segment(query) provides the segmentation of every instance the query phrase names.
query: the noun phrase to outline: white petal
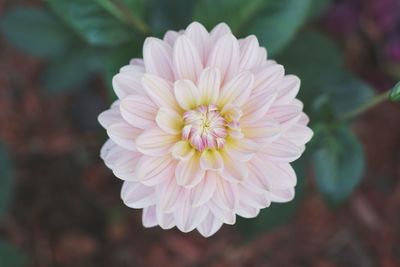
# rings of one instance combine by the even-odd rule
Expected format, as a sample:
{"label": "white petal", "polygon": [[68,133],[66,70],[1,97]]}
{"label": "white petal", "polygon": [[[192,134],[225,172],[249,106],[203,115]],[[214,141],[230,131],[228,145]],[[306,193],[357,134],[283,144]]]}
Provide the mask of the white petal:
{"label": "white petal", "polygon": [[271,201],[266,193],[257,193],[250,190],[240,185],[238,186],[240,197],[240,202],[251,207],[253,207],[259,209],[265,208],[269,206],[271,202]]}
{"label": "white petal", "polygon": [[201,235],[202,235],[205,237],[209,237],[216,233],[221,227],[223,223],[222,222],[222,221],[216,218],[213,214],[214,213],[209,212],[207,216],[204,220],[197,228],[197,229]]}
{"label": "white petal", "polygon": [[155,119],[157,112],[157,108],[151,100],[146,96],[135,95],[131,95],[121,100],[120,105],[120,111],[123,118],[130,124],[135,127],[142,129],[146,129],[151,128],[155,126]]}
{"label": "white petal", "polygon": [[174,160],[168,155],[161,157],[150,157],[145,155],[140,158],[137,163],[136,168],[135,178],[142,183],[146,185],[153,185],[161,183],[165,180],[169,178],[173,178],[175,171],[176,164]]}
{"label": "white petal", "polygon": [[277,87],[278,88],[277,93],[278,91],[277,104],[282,105],[288,104],[295,98],[299,91],[300,87],[300,80],[297,76],[291,75],[285,75],[282,80]]}
{"label": "white petal", "polygon": [[118,122],[123,122],[123,119],[120,113],[119,108],[119,104],[116,105],[110,109],[104,111],[98,116],[98,120],[101,126],[106,129],[112,124]]}
{"label": "white petal", "polygon": [[156,186],[156,192],[157,204],[160,210],[167,213],[174,211],[177,207],[177,206],[182,200],[185,194],[185,189],[177,184],[175,178],[173,177],[164,182],[163,183]]}
{"label": "white petal", "polygon": [[[131,66],[142,67],[144,68],[145,67],[144,64],[144,62],[142,58],[132,58],[129,63]],[[144,70],[143,68],[143,73],[144,71]]]}
{"label": "white petal", "polygon": [[264,119],[248,124],[243,123],[242,127],[242,131],[245,136],[250,139],[262,146],[260,148],[264,149],[264,146],[271,143],[280,137],[281,131],[281,125],[277,122],[272,119]]}
{"label": "white petal", "polygon": [[178,184],[179,185],[190,188],[191,187],[196,186],[203,178],[205,173],[204,171],[200,166],[200,157],[199,153],[194,153],[191,158],[189,158],[186,160],[180,160],[176,168],[176,180]]}
{"label": "white petal", "polygon": [[233,182],[238,182],[243,180],[247,178],[248,174],[248,170],[247,163],[243,161],[240,161],[231,157],[227,151],[222,151],[221,155],[222,155],[224,162],[224,168],[222,172],[221,173],[221,177],[222,177],[228,181]]}
{"label": "white petal", "polygon": [[172,213],[166,213],[161,210],[157,207],[156,210],[156,215],[158,223],[159,224],[161,228],[165,230],[170,229],[175,226],[175,222],[174,217]]}
{"label": "white petal", "polygon": [[223,81],[227,81],[236,75],[237,75],[239,66],[240,54],[238,42],[236,38],[232,34],[228,33],[219,39],[214,46],[211,51],[207,61],[207,66],[215,67],[219,68],[221,73],[221,77]]}
{"label": "white petal", "polygon": [[283,138],[280,138],[267,146],[260,151],[260,155],[263,159],[275,162],[291,162],[299,158],[301,155],[304,149],[303,147],[298,146],[291,142]]}
{"label": "white petal", "polygon": [[[115,75],[112,80],[112,84],[115,92],[119,99],[121,99],[131,94],[142,95],[144,94],[144,90],[141,83],[141,80],[143,76],[143,73],[136,71],[129,70],[128,72],[126,68],[124,70],[123,68],[121,73]],[[130,66],[125,66],[128,67]]]}
{"label": "white petal", "polygon": [[131,181],[135,180],[135,174],[136,166],[138,161],[142,155],[141,153],[135,152],[131,152],[129,153],[125,153],[122,155],[114,162],[113,167],[113,172],[115,176],[123,180],[126,180]]}
{"label": "white petal", "polygon": [[251,160],[251,159],[259,149],[259,144],[247,138],[237,139],[231,138],[226,146],[224,151],[229,155],[231,159],[235,159],[241,162],[245,162]]}
{"label": "white petal", "polygon": [[310,120],[308,116],[304,113],[302,112],[297,122],[298,124],[302,125],[306,125],[308,124]]}
{"label": "white petal", "polygon": [[252,218],[257,217],[260,211],[260,209],[252,207],[242,203],[240,203],[237,209],[236,213],[240,216],[244,218]]}
{"label": "white petal", "polygon": [[274,102],[276,98],[277,94],[266,90],[267,91],[263,91],[259,94],[251,96],[242,108],[243,114],[241,121],[241,123],[250,124],[259,120],[263,118]]}
{"label": "white petal", "polygon": [[150,207],[146,207],[143,209],[142,218],[142,222],[144,227],[149,228],[154,227],[158,225],[156,214],[156,207],[154,206],[148,206]]}
{"label": "white petal", "polygon": [[173,146],[171,152],[172,156],[176,159],[183,160],[187,160],[191,158],[195,152],[195,151],[192,146],[188,141],[179,141]]}
{"label": "white petal", "polygon": [[207,207],[209,208],[211,214],[216,217],[216,219],[223,222],[224,223],[232,225],[235,224],[236,220],[236,216],[235,211],[231,210],[226,210],[221,208],[213,202],[211,201],[207,203]]}
{"label": "white petal", "polygon": [[211,42],[214,43],[218,41],[218,39],[219,39],[227,34],[231,34],[232,33],[230,27],[225,23],[220,23],[217,25],[211,30],[210,35]]}
{"label": "white petal", "polygon": [[242,106],[248,99],[250,95],[254,81],[254,78],[251,72],[246,72],[241,73],[233,79],[226,84],[221,90],[221,91],[218,103],[219,106],[223,106],[227,104],[231,104],[237,106]]}
{"label": "white petal", "polygon": [[294,196],[295,196],[295,192],[294,188],[287,188],[289,189],[279,190],[274,190],[270,192],[269,191],[269,196],[272,202],[284,203],[293,200]]}
{"label": "white petal", "polygon": [[237,185],[220,178],[217,181],[216,185],[216,189],[213,196],[213,202],[222,209],[227,210],[235,210],[239,202],[239,193]]}
{"label": "white petal", "polygon": [[137,137],[141,134],[142,130],[134,127],[129,124],[125,122],[118,122],[110,125],[107,129],[107,133],[111,140],[112,140],[117,144],[122,147],[128,150],[135,151],[136,151],[136,146],[135,141]]}
{"label": "white petal", "polygon": [[200,93],[198,89],[193,83],[192,81],[188,80],[179,80],[175,82],[174,87],[174,91],[175,97],[180,106],[181,107],[185,110],[190,110],[195,108],[199,105],[200,101]]}
{"label": "white petal", "polygon": [[313,135],[313,132],[309,127],[298,124],[295,124],[282,134],[282,137],[286,139],[299,146],[302,145],[307,144],[305,143],[309,142]]}
{"label": "white petal", "polygon": [[144,43],[143,50],[143,57],[145,65],[146,71],[147,73],[156,75],[172,82],[174,78],[172,64],[172,48],[165,42],[159,39],[152,37],[147,37]]}
{"label": "white petal", "polygon": [[210,40],[210,36],[206,29],[205,30],[204,26],[197,22],[193,22],[186,28],[185,33],[185,35],[190,39],[197,49],[198,52],[200,56],[202,62],[205,63],[207,52],[208,54]]}
{"label": "white petal", "polygon": [[163,39],[166,43],[167,42],[172,48],[176,40],[180,35],[178,32],[174,31],[170,31],[172,30],[168,31],[167,31],[164,36]]}
{"label": "white petal", "polygon": [[216,172],[211,171],[207,171],[204,177],[200,183],[193,188],[191,190],[190,198],[191,204],[193,207],[197,207],[204,204],[210,200],[214,193],[216,188],[216,180],[219,179],[218,174],[217,176]]}
{"label": "white petal", "polygon": [[275,93],[277,91],[277,87],[282,79],[284,75],[284,67],[275,63],[274,64],[261,67],[254,72],[255,81],[254,82],[254,87],[251,95],[255,95],[261,93],[259,92],[267,91],[271,91],[271,93]]}
{"label": "white petal", "polygon": [[179,230],[180,230],[185,233],[193,230],[201,223],[202,223],[209,212],[207,207],[201,206],[203,207],[196,207],[198,208],[191,207],[190,203],[186,202],[182,202],[178,208],[174,211],[174,216],[176,224]]}
{"label": "white petal", "polygon": [[297,181],[295,172],[289,163],[275,163],[271,162],[264,158],[257,155],[249,164],[249,168],[252,174],[249,180],[251,180],[260,187],[264,189],[269,191],[277,189],[284,189],[295,186]]}
{"label": "white petal", "polygon": [[178,106],[174,96],[173,89],[173,84],[168,81],[153,75],[146,74],[143,76],[142,83],[144,88],[147,94],[157,106],[162,107],[168,107],[174,109],[176,109]]}
{"label": "white petal", "polygon": [[124,202],[128,207],[135,208],[142,208],[154,205],[156,202],[155,200],[154,187],[148,187],[136,182],[132,182],[124,181],[121,192],[121,197]]}
{"label": "white petal", "polygon": [[174,45],[173,54],[173,64],[175,72],[175,79],[187,79],[192,81],[196,81],[200,73],[203,68],[203,64],[200,56],[196,48],[193,44],[189,38],[184,35],[178,37]]}
{"label": "white petal", "polygon": [[253,35],[251,35],[247,37],[240,43],[240,56],[239,71],[250,70],[259,64],[260,60],[259,53],[258,54],[259,48],[259,44],[257,38]]}
{"label": "white petal", "polygon": [[141,152],[146,155],[153,156],[162,156],[169,153],[174,143],[178,141],[178,136],[166,134],[165,132],[158,128],[154,128],[145,131],[136,138],[136,143],[137,149]]}
{"label": "white petal", "polygon": [[272,106],[268,111],[265,116],[273,119],[277,121],[281,124],[281,129],[284,130],[288,129],[298,121],[302,113],[302,107],[294,105],[280,105],[276,106]]}
{"label": "white petal", "polygon": [[161,107],[158,111],[156,118],[156,121],[159,127],[164,131],[169,134],[179,134],[184,126],[182,116],[180,115],[175,111],[171,109],[165,107]]}
{"label": "white petal", "polygon": [[201,153],[200,162],[201,168],[204,170],[209,170],[218,171],[223,170],[224,166],[224,163],[222,157],[218,151],[214,149],[206,149]]}
{"label": "white petal", "polygon": [[124,149],[116,144],[110,139],[108,139],[104,145],[102,147],[100,152],[100,156],[104,161],[107,167],[111,169],[112,169],[115,163],[119,158],[132,153],[133,152],[125,149]]}
{"label": "white petal", "polygon": [[221,82],[221,77],[220,73],[218,69],[213,67],[209,67],[205,69],[204,69],[200,76],[198,83],[198,88],[200,92],[200,103],[205,105],[214,104],[218,101],[219,94]]}
{"label": "white petal", "polygon": [[[138,73],[143,74],[145,73],[145,69],[144,66],[132,65],[126,65],[120,68],[120,70],[121,73],[124,73],[128,75],[134,75]],[[141,76],[140,79],[138,80],[139,84],[141,80]],[[143,95],[143,87],[142,90],[140,91]],[[138,94],[139,92],[135,93]]]}

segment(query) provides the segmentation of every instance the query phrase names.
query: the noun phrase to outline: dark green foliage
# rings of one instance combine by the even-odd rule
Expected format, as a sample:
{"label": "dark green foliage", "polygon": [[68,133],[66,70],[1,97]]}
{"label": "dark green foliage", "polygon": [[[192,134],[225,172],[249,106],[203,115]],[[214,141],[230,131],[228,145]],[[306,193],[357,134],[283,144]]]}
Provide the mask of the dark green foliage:
{"label": "dark green foliage", "polygon": [[69,52],[59,57],[54,58],[48,65],[43,77],[43,85],[47,94],[56,94],[78,89],[82,85],[95,73],[105,68],[104,63],[105,51],[101,49],[97,49],[89,47],[82,47]]}
{"label": "dark green foliage", "polygon": [[26,7],[18,7],[8,11],[1,20],[0,24],[2,32],[8,41],[23,51],[36,56],[52,56],[60,54],[66,50],[70,44],[73,38],[73,36],[66,26],[61,23],[55,16],[43,10]]}
{"label": "dark green foliage", "polygon": [[13,175],[11,159],[5,146],[1,141],[0,143],[0,221],[4,217],[8,210],[11,200],[13,194],[14,184],[15,183]]}
{"label": "dark green foliage", "polygon": [[348,127],[342,126],[332,128],[321,126],[316,128],[317,140],[315,139],[316,147],[312,155],[312,161],[315,172],[316,184],[324,199],[332,206],[336,206],[340,204],[348,198],[358,184],[360,183],[364,167],[364,156],[362,146],[358,140]]}
{"label": "dark green foliage", "polygon": [[284,66],[287,73],[294,74],[300,77],[302,83],[299,96],[305,103],[305,109],[314,120],[321,116],[321,110],[318,108],[322,101],[328,104],[331,115],[335,116],[351,110],[364,104],[370,100],[374,95],[371,87],[347,71],[342,64],[342,57],[339,51],[331,41],[317,33],[309,32],[299,35],[278,58],[278,62]]}
{"label": "dark green foliage", "polygon": [[22,267],[27,266],[27,260],[25,256],[18,249],[4,241],[0,240],[0,266],[9,267]]}
{"label": "dark green foliage", "polygon": [[98,3],[99,1],[75,0],[48,0],[49,5],[58,16],[62,19],[80,35],[91,45],[104,46],[117,45],[126,42],[134,37],[134,32],[110,13]]}

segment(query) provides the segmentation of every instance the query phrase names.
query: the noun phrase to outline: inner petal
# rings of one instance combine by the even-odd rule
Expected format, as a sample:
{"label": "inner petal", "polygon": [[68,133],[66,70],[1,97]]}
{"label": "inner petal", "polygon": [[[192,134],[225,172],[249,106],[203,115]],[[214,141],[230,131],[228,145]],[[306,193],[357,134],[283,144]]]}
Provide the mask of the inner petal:
{"label": "inner petal", "polygon": [[189,141],[192,146],[199,151],[203,151],[206,149],[218,149],[223,147],[225,143],[225,139],[227,135],[227,122],[223,116],[220,113],[216,105],[211,104],[209,105],[202,105],[192,110],[185,112],[183,116],[185,125],[182,132],[182,136],[183,140]]}

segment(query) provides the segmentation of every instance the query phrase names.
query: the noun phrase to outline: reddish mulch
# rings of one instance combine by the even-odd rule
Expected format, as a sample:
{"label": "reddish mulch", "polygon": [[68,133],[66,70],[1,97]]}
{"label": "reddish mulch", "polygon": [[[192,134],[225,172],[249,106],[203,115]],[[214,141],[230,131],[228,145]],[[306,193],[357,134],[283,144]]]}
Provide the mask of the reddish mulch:
{"label": "reddish mulch", "polygon": [[229,267],[242,266],[313,266],[324,267],[347,266],[374,266],[391,267],[400,266],[400,105],[385,103],[367,113],[355,123],[354,127],[364,143],[368,161],[368,165],[362,184],[346,204],[335,210],[328,209],[315,191],[311,180],[308,185],[308,194],[294,219],[290,223],[266,233],[249,243],[245,243],[234,227],[226,226],[212,238],[204,239],[198,233],[182,234],[176,230],[144,229],[141,224],[140,211],[132,210],[124,206],[119,199],[120,181],[114,177],[98,157],[99,150],[106,137],[95,123],[97,114],[106,107],[105,89],[101,80],[96,78],[87,85],[89,89],[67,96],[47,97],[41,92],[40,73],[45,63],[22,54],[0,39],[0,136],[10,146],[16,167],[17,188],[10,214],[0,226],[0,235],[22,249],[28,255],[31,265],[37,267],[63,266],[85,267],[162,266]]}

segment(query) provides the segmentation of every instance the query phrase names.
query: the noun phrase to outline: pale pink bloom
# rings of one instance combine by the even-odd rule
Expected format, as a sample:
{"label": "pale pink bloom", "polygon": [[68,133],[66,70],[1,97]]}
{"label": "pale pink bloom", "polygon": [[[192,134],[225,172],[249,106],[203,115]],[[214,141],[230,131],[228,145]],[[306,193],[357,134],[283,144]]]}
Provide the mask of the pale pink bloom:
{"label": "pale pink bloom", "polygon": [[293,199],[296,182],[296,174],[289,163],[299,158],[313,133],[307,126],[308,118],[302,111],[304,105],[296,98],[301,82],[296,76],[284,74],[284,67],[271,60],[267,60],[266,48],[260,47],[255,35],[239,40],[232,35],[230,28],[224,23],[219,24],[209,33],[201,24],[194,22],[181,32],[168,31],[162,40],[151,37],[146,39],[143,50],[143,59],[134,59],[113,78],[113,87],[119,99],[106,111],[100,114],[99,121],[110,137],[101,150],[101,157],[116,176],[124,181],[121,196],[125,204],[132,208],[143,209],[143,226],[148,227],[159,226],[166,230],[175,226],[185,233],[196,229],[205,237],[211,236],[224,224],[234,224],[237,215],[247,218],[256,217],[261,208],[266,208],[273,202],[286,202]]}

